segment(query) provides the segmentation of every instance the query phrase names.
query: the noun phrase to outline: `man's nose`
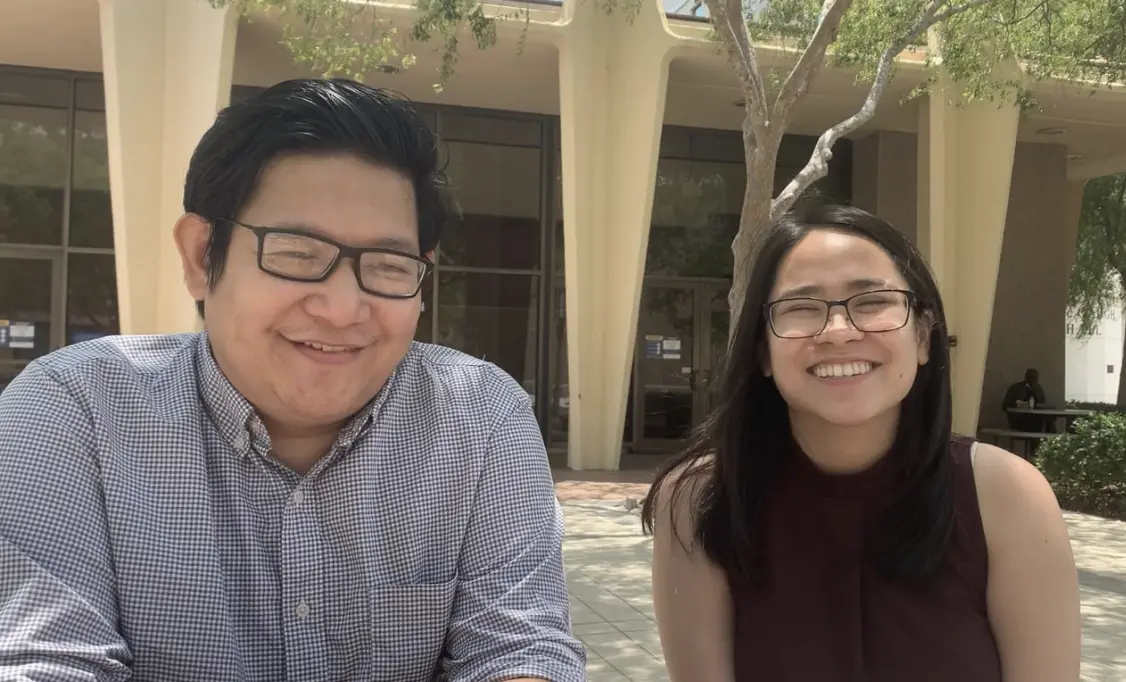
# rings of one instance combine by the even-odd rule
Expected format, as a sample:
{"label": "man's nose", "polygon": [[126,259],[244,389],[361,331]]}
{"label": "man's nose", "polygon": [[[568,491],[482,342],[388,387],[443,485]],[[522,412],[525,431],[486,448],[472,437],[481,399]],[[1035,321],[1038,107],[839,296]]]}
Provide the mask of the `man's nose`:
{"label": "man's nose", "polygon": [[322,318],[334,326],[343,327],[366,321],[370,316],[370,297],[360,289],[351,259],[344,259],[338,265],[336,269],[325,281],[318,283],[317,295],[311,296],[306,308],[309,314]]}

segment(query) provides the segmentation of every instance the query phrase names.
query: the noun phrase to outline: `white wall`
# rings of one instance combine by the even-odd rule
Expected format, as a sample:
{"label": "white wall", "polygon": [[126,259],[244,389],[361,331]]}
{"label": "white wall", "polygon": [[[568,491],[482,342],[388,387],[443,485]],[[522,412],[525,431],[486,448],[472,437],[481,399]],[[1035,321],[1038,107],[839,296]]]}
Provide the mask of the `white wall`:
{"label": "white wall", "polygon": [[1100,323],[1094,335],[1085,339],[1076,338],[1074,332],[1078,325],[1069,322],[1066,331],[1066,399],[1079,401],[1115,403],[1117,399],[1118,384],[1123,358],[1124,320],[1120,311],[1112,309]]}

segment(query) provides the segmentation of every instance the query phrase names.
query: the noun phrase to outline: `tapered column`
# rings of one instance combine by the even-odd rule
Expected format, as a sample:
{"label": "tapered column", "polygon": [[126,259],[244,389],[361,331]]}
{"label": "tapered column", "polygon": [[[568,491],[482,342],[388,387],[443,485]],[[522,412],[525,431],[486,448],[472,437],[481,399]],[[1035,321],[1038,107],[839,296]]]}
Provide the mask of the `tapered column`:
{"label": "tapered column", "polygon": [[920,103],[919,147],[918,242],[936,273],[944,300],[950,332],[958,338],[952,353],[953,411],[954,430],[971,436],[976,433],[1011,183],[1019,114],[1016,107],[991,103],[970,103],[956,108],[940,91]]}
{"label": "tapered column", "polygon": [[190,331],[198,326],[194,305],[184,288],[180,263],[171,237],[173,224],[182,211],[184,178],[190,156],[200,137],[212,123],[218,110],[229,102],[236,34],[236,16],[230,9],[216,10],[205,0],[100,0],[100,12],[109,154],[109,163],[121,329],[126,334]]}
{"label": "tapered column", "polygon": [[570,410],[568,466],[577,469],[618,469],[652,205],[671,51],[676,41],[669,33],[661,7],[651,0],[645,0],[635,21],[629,23],[622,8],[607,14],[597,2],[570,0],[565,10],[569,20],[560,45],[561,137]]}

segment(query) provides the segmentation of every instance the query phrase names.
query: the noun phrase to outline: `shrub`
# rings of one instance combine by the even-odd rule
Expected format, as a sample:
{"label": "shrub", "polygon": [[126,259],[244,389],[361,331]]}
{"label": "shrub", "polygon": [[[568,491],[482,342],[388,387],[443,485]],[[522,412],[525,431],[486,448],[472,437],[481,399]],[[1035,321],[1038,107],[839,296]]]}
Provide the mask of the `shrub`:
{"label": "shrub", "polygon": [[1126,414],[1126,407],[1112,403],[1075,401],[1067,401],[1066,406],[1073,409],[1080,409],[1103,413],[1113,413]]}
{"label": "shrub", "polygon": [[1074,432],[1045,440],[1038,449],[1036,461],[1041,470],[1052,485],[1062,507],[1069,510],[1100,515],[1126,520],[1126,415],[1118,413],[1101,413],[1075,421]]}

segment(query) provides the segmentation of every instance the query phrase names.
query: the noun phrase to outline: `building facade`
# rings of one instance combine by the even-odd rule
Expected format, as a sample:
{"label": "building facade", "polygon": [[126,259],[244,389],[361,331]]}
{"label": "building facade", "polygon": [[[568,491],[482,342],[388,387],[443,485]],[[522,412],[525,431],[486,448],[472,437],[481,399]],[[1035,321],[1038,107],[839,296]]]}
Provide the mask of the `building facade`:
{"label": "building facade", "polygon": [[1119,384],[1124,356],[1123,350],[1126,339],[1126,320],[1119,309],[1111,307],[1090,336],[1080,337],[1077,333],[1079,324],[1069,320],[1066,327],[1066,378],[1065,395],[1067,400],[1090,403],[1117,403]]}
{"label": "building facade", "polygon": [[[739,90],[730,69],[707,40],[707,23],[646,3],[633,23],[579,0],[529,6],[530,22],[501,22],[498,45],[485,51],[464,47],[456,76],[439,95],[431,86],[436,77],[432,48],[416,45],[420,63],[405,72],[372,74],[367,82],[401,91],[416,102],[441,139],[465,220],[444,239],[426,286],[418,339],[448,345],[495,362],[519,380],[534,400],[546,440],[575,468],[616,468],[622,451],[659,452],[677,444],[708,410],[707,384],[722,365],[727,329],[726,298],[731,275],[730,245],[745,187]],[[0,382],[51,349],[103,334],[183,331],[198,325],[171,239],[188,156],[220,107],[282,79],[311,74],[279,44],[284,16],[244,21],[201,0],[8,0],[0,30],[0,331]],[[1013,107],[979,104],[955,107],[939,96],[901,101],[921,79],[919,55],[906,55],[872,124],[837,146],[829,175],[814,190],[882,214],[920,244],[940,279],[954,335],[955,427],[966,432],[1000,420],[1000,392],[1028,366],[1038,366],[1048,390],[1063,395],[1066,288],[1083,179],[1126,168],[1126,129],[1117,113],[1126,102],[1117,92],[1088,97],[1061,85],[1044,86],[1041,111],[1022,117]],[[786,182],[803,165],[819,132],[857,109],[865,93],[848,74],[826,69],[796,116],[781,155],[776,183]],[[413,9],[393,2],[379,6],[380,18],[405,27]],[[784,66],[785,52],[762,45],[764,64]]]}

